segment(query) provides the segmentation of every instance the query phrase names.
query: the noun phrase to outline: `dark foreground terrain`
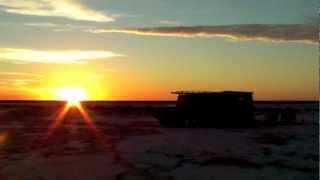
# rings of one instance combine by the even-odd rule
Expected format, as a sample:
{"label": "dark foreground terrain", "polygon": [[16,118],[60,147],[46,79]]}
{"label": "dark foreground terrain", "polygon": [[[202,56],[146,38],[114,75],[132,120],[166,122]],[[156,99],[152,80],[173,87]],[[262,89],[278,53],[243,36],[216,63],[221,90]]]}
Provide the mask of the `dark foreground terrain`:
{"label": "dark foreground terrain", "polygon": [[[96,180],[117,179],[121,180],[130,179],[145,179],[149,180],[160,179],[180,180],[205,179],[270,179],[274,180],[281,179],[319,179],[318,171],[319,147],[318,110],[307,104],[290,105],[298,109],[297,120],[302,123],[294,125],[286,125],[245,129],[216,129],[192,128],[186,129],[162,128],[152,114],[152,108],[156,108],[154,104],[149,107],[143,106],[112,106],[101,103],[96,104],[84,103],[84,109],[92,122],[88,122],[77,109],[71,109],[64,117],[58,126],[52,128],[64,107],[64,103],[0,103],[0,180],[57,180],[63,179]],[[259,107],[281,107],[285,104],[260,104]]]}

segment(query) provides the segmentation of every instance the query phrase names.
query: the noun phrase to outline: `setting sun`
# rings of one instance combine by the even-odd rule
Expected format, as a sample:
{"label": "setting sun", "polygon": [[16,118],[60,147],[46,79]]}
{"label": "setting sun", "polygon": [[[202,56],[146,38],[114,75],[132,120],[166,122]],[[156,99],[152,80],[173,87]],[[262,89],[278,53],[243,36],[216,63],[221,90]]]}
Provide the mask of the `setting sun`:
{"label": "setting sun", "polygon": [[60,88],[62,89],[58,89],[57,94],[58,98],[62,100],[66,100],[70,105],[75,105],[79,103],[81,101],[86,99],[86,94],[84,90],[80,88]]}

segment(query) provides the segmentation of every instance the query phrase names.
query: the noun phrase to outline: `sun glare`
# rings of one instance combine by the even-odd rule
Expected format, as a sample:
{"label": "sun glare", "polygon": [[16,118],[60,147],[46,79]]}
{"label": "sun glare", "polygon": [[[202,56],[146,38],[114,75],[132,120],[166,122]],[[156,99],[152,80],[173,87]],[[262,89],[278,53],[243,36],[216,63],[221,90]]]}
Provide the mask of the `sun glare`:
{"label": "sun glare", "polygon": [[59,99],[64,100],[68,102],[68,104],[73,106],[79,104],[81,100],[82,101],[86,99],[86,94],[84,90],[80,88],[60,88],[62,89],[58,89],[57,94],[59,98]]}
{"label": "sun glare", "polygon": [[[57,97],[59,100],[63,100],[67,101],[67,102],[64,107],[50,126],[49,130],[48,135],[52,134],[53,130],[60,126],[60,125],[64,120],[66,115],[72,107],[73,108],[77,109],[83,118],[85,122],[94,132],[98,131],[96,127],[93,122],[92,118],[91,118],[86,110],[82,105],[80,102],[88,99],[85,89],[80,88],[76,87],[69,87],[67,88],[61,88],[57,89],[56,94],[57,92]],[[1,133],[0,135],[0,144],[1,142]]]}

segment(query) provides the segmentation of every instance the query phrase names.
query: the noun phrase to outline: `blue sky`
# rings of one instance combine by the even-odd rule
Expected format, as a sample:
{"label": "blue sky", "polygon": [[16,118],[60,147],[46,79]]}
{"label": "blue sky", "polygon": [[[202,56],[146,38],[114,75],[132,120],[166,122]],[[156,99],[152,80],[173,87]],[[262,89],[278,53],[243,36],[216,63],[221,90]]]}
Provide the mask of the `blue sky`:
{"label": "blue sky", "polygon": [[[203,0],[199,1],[187,0],[151,0],[120,1],[118,0],[81,0],[80,3],[90,8],[111,14],[113,14],[118,17],[116,21],[105,24],[110,25],[132,26],[136,25],[145,26],[159,25],[160,21],[166,20],[179,22],[185,25],[206,25],[239,24],[262,23],[303,23],[310,17],[315,17],[318,9],[318,2],[315,0],[302,1],[304,0],[271,0],[267,1],[251,0],[237,1],[239,0],[227,0],[223,1],[219,0]],[[2,12],[0,18],[2,22],[24,22],[28,21],[32,22],[36,22],[40,21],[47,22],[49,18],[45,17],[15,15]],[[50,17],[50,21],[59,22],[79,23],[71,20],[66,20],[63,18],[54,18]],[[89,22],[79,22],[82,24]]]}

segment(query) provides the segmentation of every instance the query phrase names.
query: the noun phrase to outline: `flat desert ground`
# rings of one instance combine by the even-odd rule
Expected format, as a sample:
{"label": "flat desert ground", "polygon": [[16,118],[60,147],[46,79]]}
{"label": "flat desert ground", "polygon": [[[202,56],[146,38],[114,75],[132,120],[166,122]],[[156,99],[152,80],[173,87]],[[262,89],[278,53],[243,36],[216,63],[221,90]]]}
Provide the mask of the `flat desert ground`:
{"label": "flat desert ground", "polygon": [[318,110],[311,110],[301,105],[296,119],[302,123],[295,125],[283,125],[279,126],[241,129],[229,128],[225,129],[193,128],[161,128],[158,121],[148,110],[135,110],[131,108],[110,109],[106,108],[84,108],[91,120],[93,125],[90,126],[76,110],[71,110],[54,130],[50,128],[64,106],[35,105],[4,105],[0,107],[0,180],[107,180],[111,179],[124,180],[128,179],[157,180],[211,180],[215,179],[276,180],[312,180],[319,179],[319,141]]}

